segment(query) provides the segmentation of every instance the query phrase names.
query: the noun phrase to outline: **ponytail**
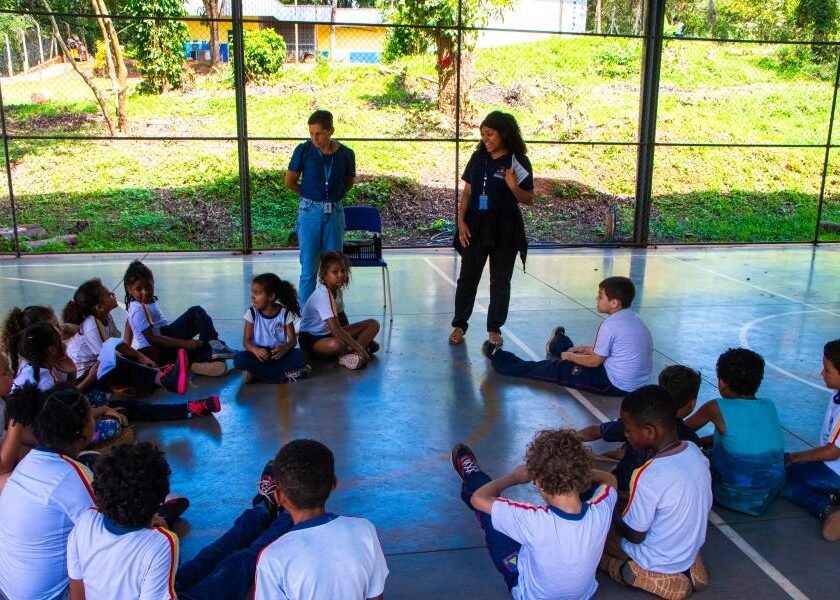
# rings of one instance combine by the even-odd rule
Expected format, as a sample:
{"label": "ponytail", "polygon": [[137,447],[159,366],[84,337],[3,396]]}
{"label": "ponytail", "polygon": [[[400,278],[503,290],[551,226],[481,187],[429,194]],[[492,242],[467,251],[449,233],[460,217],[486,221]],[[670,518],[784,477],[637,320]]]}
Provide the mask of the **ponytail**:
{"label": "ponytail", "polygon": [[31,426],[34,422],[43,405],[43,399],[41,394],[37,388],[36,384],[27,383],[22,386],[14,389],[5,399],[6,407],[6,418],[13,421],[17,424],[26,427]]}
{"label": "ponytail", "polygon": [[77,288],[72,299],[67,303],[62,312],[62,321],[79,325],[89,316],[93,314],[95,307],[101,300],[103,285],[100,279],[96,278],[87,281]]}
{"label": "ponytail", "polygon": [[2,348],[9,358],[13,373],[17,372],[19,365],[19,348],[21,335],[26,328],[34,324],[51,321],[55,315],[53,310],[46,306],[28,306],[23,309],[15,306],[8,314],[5,321],[2,334]]}
{"label": "ponytail", "polygon": [[299,301],[296,288],[290,282],[280,279],[275,273],[263,273],[253,278],[252,283],[261,286],[266,292],[275,296],[276,302],[278,302],[288,311],[298,317],[300,317],[301,313]]}
{"label": "ponytail", "polygon": [[29,362],[35,371],[35,381],[39,380],[40,368],[45,367],[52,349],[61,352],[62,344],[61,337],[51,323],[42,322],[28,327],[20,334],[18,344],[18,354]]}

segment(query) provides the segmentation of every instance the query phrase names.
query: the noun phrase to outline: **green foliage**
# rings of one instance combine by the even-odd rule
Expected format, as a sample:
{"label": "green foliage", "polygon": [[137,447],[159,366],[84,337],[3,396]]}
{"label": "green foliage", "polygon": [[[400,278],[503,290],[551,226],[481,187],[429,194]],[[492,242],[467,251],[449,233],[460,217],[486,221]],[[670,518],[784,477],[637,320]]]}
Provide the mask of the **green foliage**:
{"label": "green foliage", "polygon": [[384,212],[389,205],[389,201],[392,193],[392,185],[388,178],[383,177],[379,177],[368,181],[362,182],[357,184],[348,192],[345,203],[348,205],[364,205],[376,207],[380,212]]}
{"label": "green foliage", "polygon": [[836,66],[834,62],[827,62],[813,52],[811,48],[801,45],[794,46],[783,46],[773,53],[760,59],[757,63],[762,67],[776,71],[780,76],[789,79],[805,76],[809,76],[824,81],[831,81],[835,76],[835,70]]}
{"label": "green foliage", "polygon": [[263,29],[256,31],[244,31],[244,67],[247,80],[251,82],[263,82],[275,78],[281,71],[284,62],[287,56],[287,50],[284,38],[272,29]]}
{"label": "green foliage", "polygon": [[[143,78],[143,91],[158,94],[181,86],[183,67],[183,43],[188,37],[188,31],[183,21],[167,20],[159,20],[151,18],[134,21],[131,26],[125,30],[125,41],[131,45],[136,55],[138,70]],[[181,0],[126,0],[122,9],[123,14],[140,15],[152,17],[181,17],[186,15]]]}
{"label": "green foliage", "polygon": [[641,56],[641,46],[629,40],[621,40],[605,44],[603,49],[595,55],[596,72],[607,78],[616,78],[625,77],[639,72]]}

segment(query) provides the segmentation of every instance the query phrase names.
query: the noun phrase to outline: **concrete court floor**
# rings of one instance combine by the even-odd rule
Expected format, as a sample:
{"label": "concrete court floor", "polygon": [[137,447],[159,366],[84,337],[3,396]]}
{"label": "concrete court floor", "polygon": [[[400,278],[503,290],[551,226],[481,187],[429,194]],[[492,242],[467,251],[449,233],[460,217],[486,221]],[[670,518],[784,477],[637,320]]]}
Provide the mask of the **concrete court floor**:
{"label": "concrete court floor", "polygon": [[[155,441],[165,449],[173,469],[172,488],[192,498],[182,543],[182,561],[221,534],[250,499],[262,466],[286,440],[310,436],[326,442],[336,453],[339,486],[328,505],[335,512],[367,517],[377,525],[391,571],[385,596],[410,599],[441,598],[501,599],[509,596],[485,553],[480,528],[458,499],[458,484],[447,459],[451,444],[464,439],[474,447],[485,470],[496,475],[517,465],[535,429],[584,425],[617,414],[618,400],[589,396],[589,409],[562,387],[498,377],[480,353],[485,316],[477,310],[465,345],[454,348],[447,344],[458,264],[450,250],[388,251],[395,306],[393,325],[383,319],[379,272],[357,268],[345,299],[351,318],[382,318],[381,353],[363,372],[350,372],[332,364],[319,368],[311,379],[291,385],[243,385],[237,371],[221,379],[193,378],[189,396],[219,392],[224,410],[214,418],[136,426],[138,439]],[[635,307],[653,330],[656,371],[678,361],[703,371],[702,401],[716,396],[714,360],[727,347],[746,345],[763,354],[769,364],[761,393],[777,401],[789,450],[816,445],[828,395],[819,376],[822,343],[839,335],[840,300],[836,285],[840,271],[840,246],[770,246],[745,248],[677,248],[644,251],[581,249],[531,252],[526,271],[515,270],[505,347],[522,355],[541,356],[549,329],[561,323],[576,343],[590,343],[600,318],[593,310],[598,280],[610,275],[630,275],[638,289]],[[817,520],[781,499],[765,517],[753,518],[716,508],[703,553],[713,581],[704,598],[838,598],[834,576],[840,547],[821,541]],[[298,271],[296,252],[255,255],[152,255],[144,260],[153,269],[164,313],[173,318],[190,305],[201,304],[213,316],[223,339],[239,348],[251,276],[269,270],[296,282]],[[78,284],[94,275],[115,286],[132,256],[107,255],[0,259],[0,310],[41,302],[61,307]],[[644,598],[644,593],[623,589],[601,577],[601,598]],[[525,485],[509,495],[536,502],[535,493]],[[487,273],[477,301],[487,303]],[[161,402],[175,399],[160,392]]]}

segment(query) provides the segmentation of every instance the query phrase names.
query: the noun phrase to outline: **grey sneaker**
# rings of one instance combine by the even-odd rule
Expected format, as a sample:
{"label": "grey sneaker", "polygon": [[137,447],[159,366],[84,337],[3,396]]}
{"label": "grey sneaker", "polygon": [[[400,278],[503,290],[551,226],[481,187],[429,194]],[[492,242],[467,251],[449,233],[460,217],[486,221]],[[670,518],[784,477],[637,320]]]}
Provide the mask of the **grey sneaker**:
{"label": "grey sneaker", "polygon": [[338,359],[339,364],[351,370],[355,370],[360,369],[365,365],[364,359],[359,355],[355,353],[349,353],[342,356]]}
{"label": "grey sneaker", "polygon": [[235,351],[226,345],[223,341],[217,340],[212,340],[208,342],[211,350],[211,360],[221,360],[232,359],[235,355]]}
{"label": "grey sneaker", "polygon": [[299,368],[293,369],[287,369],[284,373],[288,383],[294,383],[300,379],[304,379],[308,377],[312,370],[312,367],[307,364]]}

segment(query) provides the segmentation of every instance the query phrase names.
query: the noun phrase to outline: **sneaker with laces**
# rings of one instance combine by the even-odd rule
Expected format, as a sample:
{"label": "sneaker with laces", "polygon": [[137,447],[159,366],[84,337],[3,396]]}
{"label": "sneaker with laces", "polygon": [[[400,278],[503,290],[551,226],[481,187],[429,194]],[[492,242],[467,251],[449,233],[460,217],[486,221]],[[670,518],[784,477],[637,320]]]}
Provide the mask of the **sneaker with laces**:
{"label": "sneaker with laces", "polygon": [[191,367],[192,373],[203,376],[214,377],[219,377],[225,375],[227,371],[227,364],[223,361],[219,360],[219,361],[193,363]]}
{"label": "sneaker with laces", "polygon": [[235,351],[226,345],[223,341],[217,340],[212,340],[208,342],[211,350],[211,360],[221,360],[232,359],[235,355]]}
{"label": "sneaker with laces", "polygon": [[185,496],[169,494],[160,506],[155,516],[165,521],[167,528],[171,530],[179,517],[189,508],[190,504],[189,500]]}
{"label": "sneaker with laces", "polygon": [[832,505],[840,505],[840,490],[835,490],[829,493],[829,500]]}
{"label": "sneaker with laces", "polygon": [[174,364],[164,366],[161,370],[161,374],[160,381],[162,386],[169,391],[178,394],[183,394],[187,391],[189,369],[189,365],[186,350],[179,348]]}
{"label": "sneaker with laces", "polygon": [[365,364],[364,359],[359,355],[355,353],[349,353],[342,356],[338,359],[339,364],[351,370],[357,370],[362,368]]}
{"label": "sneaker with laces", "polygon": [[190,401],[187,404],[190,415],[198,417],[207,415],[213,413],[218,413],[221,409],[221,405],[219,396],[215,394],[208,397]]}
{"label": "sneaker with laces", "polygon": [[372,355],[379,351],[380,347],[380,345],[374,340],[369,343],[366,350],[367,350],[368,354]]}
{"label": "sneaker with laces", "polygon": [[565,327],[559,326],[553,329],[550,337],[546,343],[545,350],[547,358],[560,358],[551,352],[551,347],[557,337],[561,335],[565,335]]}
{"label": "sneaker with laces", "polygon": [[682,573],[663,574],[645,570],[631,559],[622,569],[622,576],[625,582],[634,587],[648,592],[664,600],[684,600],[692,594],[693,590],[689,577]]}
{"label": "sneaker with laces", "polygon": [[276,482],[274,476],[274,460],[269,460],[265,465],[257,486],[257,493],[251,502],[254,507],[260,502],[264,502],[271,513],[278,507],[274,494],[276,487]]}
{"label": "sneaker with laces", "polygon": [[304,379],[308,377],[312,370],[312,367],[308,365],[303,366],[298,368],[285,370],[284,373],[287,383],[294,383],[300,379]]}
{"label": "sneaker with laces", "polygon": [[492,358],[495,353],[499,350],[499,347],[492,342],[492,341],[488,339],[483,342],[481,349],[483,355],[488,358]]}
{"label": "sneaker with laces", "polygon": [[462,443],[458,443],[452,448],[450,457],[453,468],[463,483],[467,476],[471,474],[481,472],[477,459],[472,450],[466,445]]}

